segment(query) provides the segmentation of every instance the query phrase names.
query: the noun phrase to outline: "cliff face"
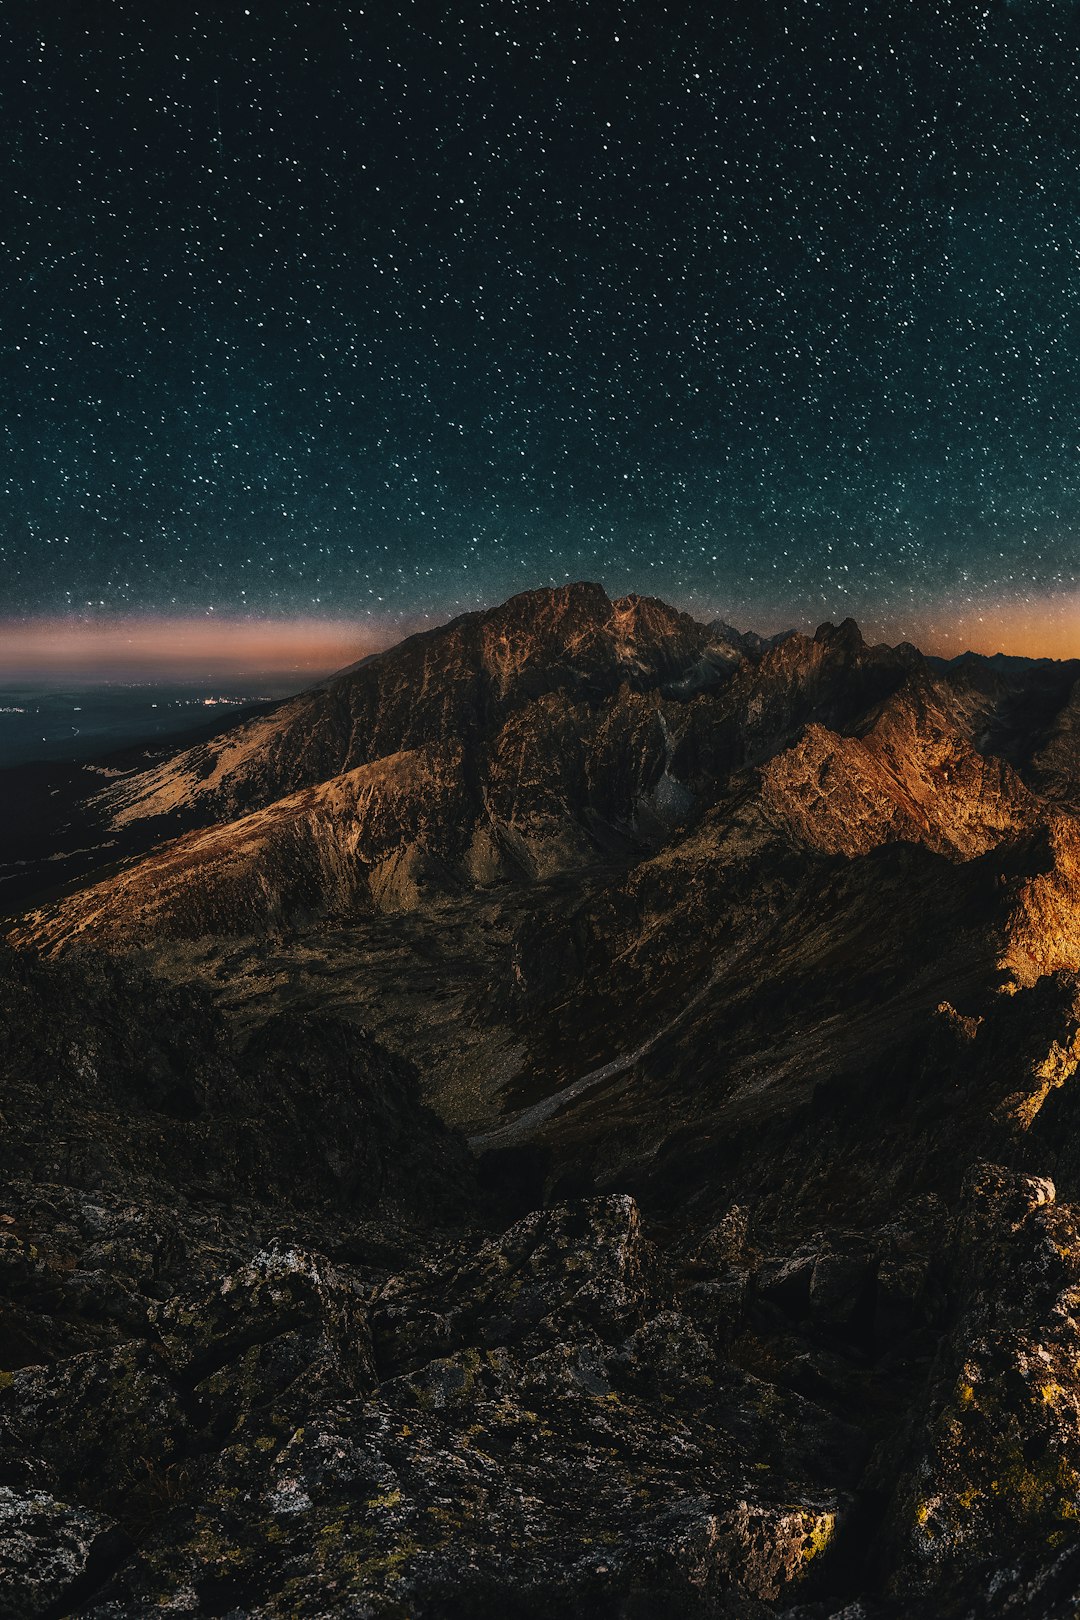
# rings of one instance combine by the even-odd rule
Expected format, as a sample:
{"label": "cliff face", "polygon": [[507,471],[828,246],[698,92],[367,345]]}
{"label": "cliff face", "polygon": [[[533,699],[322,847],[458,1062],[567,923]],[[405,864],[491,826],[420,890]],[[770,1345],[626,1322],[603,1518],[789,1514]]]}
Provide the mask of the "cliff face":
{"label": "cliff face", "polygon": [[651,599],[631,597],[612,604],[597,586],[579,586],[516,597],[505,607],[412,639],[267,715],[151,768],[126,774],[94,796],[93,811],[107,822],[114,846],[196,821],[213,830],[180,838],[132,870],[53,910],[37,938],[110,937],[131,943],[164,933],[243,933],[355,908],[402,909],[441,891],[587,868],[606,855],[628,860],[655,846],[727,788],[739,767],[769,758],[813,721],[842,728],[897,688],[920,662],[914,652],[866,648],[853,624],[736,653],[706,628]]}
{"label": "cliff face", "polygon": [[467,615],[443,628],[412,637],[386,654],[373,657],[260,719],[178,756],[153,772],[115,785],[103,795],[103,805],[120,825],[147,818],[223,819],[386,757],[453,740],[465,741],[498,729],[508,716],[549,694],[603,700],[625,685],[635,690],[655,690],[669,681],[699,678],[710,670],[710,636],[706,628],[652,598],[628,597],[612,604],[599,586],[585,584],[526,594],[490,612]]}
{"label": "cliff face", "polygon": [[533,593],[418,637],[193,750],[127,765],[77,808],[115,862],[12,924],[18,954],[0,956],[0,1105],[7,1206],[0,1213],[0,1522],[0,1614],[331,1616],[721,1616],[799,1620],[1072,1616],[1080,1562],[1075,1252],[1080,1248],[1080,847],[1077,667],[969,657],[944,666],[909,648],[868,647],[852,622],[768,641],[585,585]]}
{"label": "cliff face", "polygon": [[1080,678],[1072,687],[1067,700],[1053,717],[1032,761],[1032,778],[1041,796],[1053,802],[1061,804],[1075,813],[1080,812],[1080,776],[1077,771],[1080,758]]}
{"label": "cliff face", "polygon": [[1041,806],[1006,761],[977,753],[955,724],[947,698],[929,680],[910,679],[855,735],[841,735],[815,723],[809,724],[797,744],[772,758],[761,770],[763,801],[805,845],[852,858],[884,843],[907,842],[963,859],[982,854],[1038,823]]}

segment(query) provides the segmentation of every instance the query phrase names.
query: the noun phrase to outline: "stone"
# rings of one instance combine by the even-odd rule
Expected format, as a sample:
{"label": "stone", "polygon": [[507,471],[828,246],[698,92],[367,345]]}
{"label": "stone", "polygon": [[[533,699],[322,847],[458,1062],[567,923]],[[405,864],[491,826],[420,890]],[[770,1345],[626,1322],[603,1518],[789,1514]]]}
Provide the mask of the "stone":
{"label": "stone", "polygon": [[110,1520],[83,1507],[68,1505],[39,1490],[22,1493],[0,1484],[0,1620],[35,1620],[36,1616],[65,1612],[67,1600],[74,1600],[95,1559],[108,1555],[113,1527]]}

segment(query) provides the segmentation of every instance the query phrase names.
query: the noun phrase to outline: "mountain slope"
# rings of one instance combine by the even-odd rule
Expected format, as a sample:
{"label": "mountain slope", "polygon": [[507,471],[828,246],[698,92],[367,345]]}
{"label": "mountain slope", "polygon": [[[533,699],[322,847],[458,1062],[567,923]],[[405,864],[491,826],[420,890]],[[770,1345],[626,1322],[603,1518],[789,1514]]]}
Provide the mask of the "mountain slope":
{"label": "mountain slope", "polygon": [[191,836],[55,910],[38,939],[110,931],[135,941],[149,931],[247,931],[368,903],[391,908],[415,902],[421,890],[549,875],[607,857],[640,855],[714,798],[747,761],[768,758],[812,719],[845,726],[906,679],[918,654],[866,647],[851,624],[765,646],[754,659],[714,656],[709,631],[658,603],[633,597],[612,605],[596,586],[531,594],[409,641],[261,719],[105,788],[94,801],[116,838],[192,821],[238,826],[233,849],[224,833]]}
{"label": "mountain slope", "polygon": [[292,700],[274,713],[183,754],[147,776],[117,784],[101,800],[117,823],[179,814],[222,819],[387,756],[454,738],[465,740],[549,692],[609,697],[622,683],[646,691],[709,669],[710,636],[703,626],[650,598],[628,597],[612,604],[600,586],[584,584],[528,593],[486,613],[470,613],[442,628],[416,635]]}
{"label": "mountain slope", "polygon": [[[356,1013],[425,1067],[440,1053],[433,1095],[471,1130],[501,1129],[490,1113],[497,1087],[548,1094],[568,1078],[562,1048],[602,1066],[657,1033],[664,996],[699,977],[710,952],[759,952],[763,915],[813,911],[820,872],[842,858],[855,909],[875,907],[879,868],[861,864],[879,846],[911,845],[960,863],[995,854],[1018,869],[992,934],[980,935],[981,954],[1021,983],[1077,964],[1077,869],[1072,821],[1038,795],[1046,746],[1069,760],[1070,683],[981,660],[936,669],[911,648],[868,647],[851,622],[714,655],[714,632],[646,598],[611,604],[598,586],[532,593],[404,643],[254,722],[107,787],[100,796],[119,826],[155,826],[167,799],[186,818],[210,822],[25,919],[13,936],[52,950],[76,943],[144,953],[159,969],[219,977],[235,1006],[240,985],[259,986],[259,1006],[282,999],[267,958],[288,961],[286,1004]],[[444,912],[466,948],[446,971],[445,1020],[436,1007],[418,1022],[406,982],[443,954]],[[1037,708],[1051,736],[1023,776],[984,746]],[[393,983],[372,969],[378,916],[415,915]],[[275,797],[278,788],[359,756],[379,756]],[[581,975],[599,973],[611,983],[602,996],[579,995]],[[468,1032],[452,1027],[462,1000],[476,1004]],[[534,931],[563,942],[553,954],[529,943]],[[223,969],[239,949],[250,957],[241,975]],[[1045,722],[1048,690],[1061,696],[1061,712]],[[476,975],[494,992],[477,1004]],[[537,1018],[556,1024],[534,1039]]]}
{"label": "mountain slope", "polygon": [[246,725],[110,778],[87,814],[120,859],[14,923],[20,954],[0,956],[0,1097],[8,1177],[0,1223],[0,1612],[126,1620],[148,1613],[286,1615],[616,1620],[674,1613],[710,1620],[987,1620],[999,1614],[1072,1620],[1080,1556],[1080,1341],[1074,1316],[1080,1232],[1080,844],[1075,666],[968,657],[945,665],[909,648],[868,647],[852,622],[770,640],[697,624],[661,604],[581,586],[528,594],[405,643]]}

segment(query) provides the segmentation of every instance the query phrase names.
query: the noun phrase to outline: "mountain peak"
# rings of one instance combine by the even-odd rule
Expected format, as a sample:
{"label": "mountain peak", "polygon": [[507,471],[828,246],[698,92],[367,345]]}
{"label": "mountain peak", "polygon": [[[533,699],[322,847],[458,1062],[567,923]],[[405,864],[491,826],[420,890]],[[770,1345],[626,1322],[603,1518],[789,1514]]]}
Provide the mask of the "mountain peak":
{"label": "mountain peak", "polygon": [[708,628],[714,644],[729,648],[741,655],[757,658],[770,648],[777,646],[797,635],[796,631],[790,629],[779,632],[771,636],[765,636],[754,630],[741,631],[721,616],[710,621]]}
{"label": "mountain peak", "polygon": [[815,642],[855,655],[865,649],[866,644],[857,622],[849,615],[838,626],[827,620],[817,628],[814,638]]}
{"label": "mountain peak", "polygon": [[484,617],[509,611],[540,613],[545,611],[592,610],[602,614],[610,611],[611,601],[603,585],[594,581],[583,580],[531,588],[513,595],[503,603],[482,612]]}

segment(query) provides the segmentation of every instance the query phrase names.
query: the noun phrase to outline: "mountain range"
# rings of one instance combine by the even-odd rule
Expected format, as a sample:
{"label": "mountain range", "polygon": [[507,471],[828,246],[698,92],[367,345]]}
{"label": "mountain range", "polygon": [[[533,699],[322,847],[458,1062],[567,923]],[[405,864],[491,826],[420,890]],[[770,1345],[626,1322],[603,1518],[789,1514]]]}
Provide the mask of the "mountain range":
{"label": "mountain range", "polygon": [[484,1616],[788,1616],[790,1620],[1076,1615],[1080,1559],[1080,661],[926,657],[912,646],[867,645],[854,622],[769,638],[697,621],[657,600],[581,584],[530,592],[418,636],[184,747],[156,744],[90,763],[1,773],[7,935],[0,970],[0,1094],[8,1200],[0,1220],[0,1616]]}

